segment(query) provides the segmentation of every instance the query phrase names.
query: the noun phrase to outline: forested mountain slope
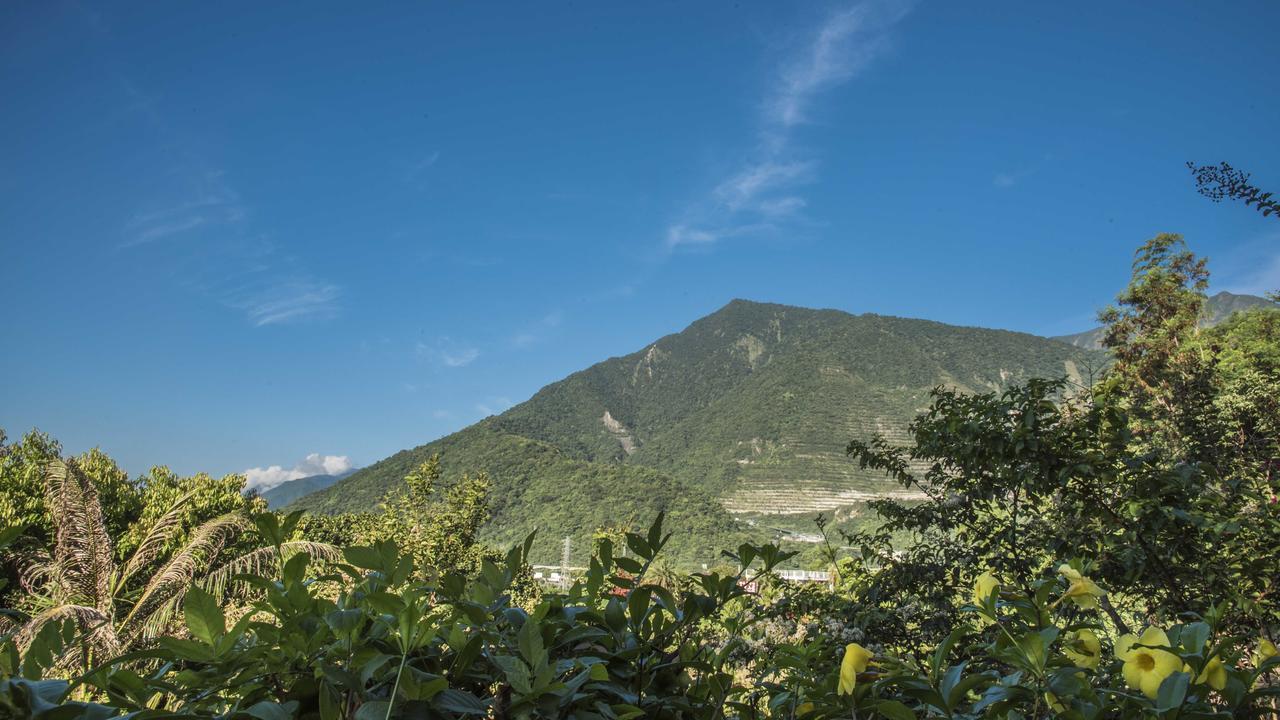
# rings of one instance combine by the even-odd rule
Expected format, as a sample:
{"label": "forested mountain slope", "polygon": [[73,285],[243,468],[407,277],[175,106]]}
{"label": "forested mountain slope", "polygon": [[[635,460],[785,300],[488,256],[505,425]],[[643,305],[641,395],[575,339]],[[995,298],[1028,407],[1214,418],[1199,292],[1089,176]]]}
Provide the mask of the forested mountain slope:
{"label": "forested mountain slope", "polygon": [[[545,387],[526,402],[443,439],[399,453],[297,503],[297,507],[330,512],[373,506],[415,463],[440,452],[446,474],[486,469],[495,481],[493,536],[514,537],[518,529],[536,525],[552,535],[583,533],[586,523],[625,523],[679,497],[692,522],[697,506],[717,533],[733,530],[729,512],[797,513],[831,509],[902,490],[873,471],[861,471],[843,456],[847,440],[878,432],[901,440],[910,417],[927,405],[929,390],[940,384],[977,392],[995,390],[1031,377],[1066,377],[1081,383],[1105,363],[1101,353],[1026,334],[874,315],[861,315],[735,300],[720,310],[629,355],[607,360]],[[575,520],[561,510],[576,507]]]}

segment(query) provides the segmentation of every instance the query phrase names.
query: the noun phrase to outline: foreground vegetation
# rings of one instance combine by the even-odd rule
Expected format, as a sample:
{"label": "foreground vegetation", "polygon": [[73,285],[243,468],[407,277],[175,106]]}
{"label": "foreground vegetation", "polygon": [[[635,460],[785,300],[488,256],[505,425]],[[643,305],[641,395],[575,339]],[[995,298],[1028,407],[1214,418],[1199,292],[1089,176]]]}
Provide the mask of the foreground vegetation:
{"label": "foreground vegetation", "polygon": [[663,563],[672,540],[661,515],[646,532],[599,527],[589,570],[568,589],[539,587],[528,572],[534,537],[501,555],[479,540],[493,501],[487,475],[446,478],[435,459],[410,466],[379,512],[343,518],[267,512],[232,479],[179,478],[161,469],[133,482],[97,452],[64,461],[49,440],[34,434],[5,449],[2,465],[7,624],[0,638],[0,714],[24,717],[390,718],[394,717],[761,718],[1190,718],[1275,716],[1280,688],[1280,661],[1274,642],[1280,629],[1280,311],[1255,309],[1208,330],[1199,325],[1208,271],[1174,236],[1161,235],[1139,250],[1132,283],[1103,317],[1113,365],[1095,385],[1035,379],[992,394],[938,388],[901,443],[874,436],[849,443],[851,460],[925,496],[915,502],[874,501],[880,524],[837,527],[820,521],[822,562],[835,576],[833,585],[780,585],[771,572],[792,557],[777,546],[743,541],[706,572],[683,576]]}

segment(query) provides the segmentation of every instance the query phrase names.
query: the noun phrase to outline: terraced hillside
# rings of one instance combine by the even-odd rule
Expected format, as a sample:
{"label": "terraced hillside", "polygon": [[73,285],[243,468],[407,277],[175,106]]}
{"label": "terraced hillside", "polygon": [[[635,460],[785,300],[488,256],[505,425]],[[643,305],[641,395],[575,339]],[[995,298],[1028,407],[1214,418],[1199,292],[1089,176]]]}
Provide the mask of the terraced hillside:
{"label": "terraced hillside", "polygon": [[[552,451],[588,476],[612,469],[611,481],[674,488],[700,503],[702,498],[733,513],[795,514],[846,506],[866,498],[902,492],[899,487],[871,471],[861,471],[843,455],[848,440],[878,433],[903,441],[907,422],[927,405],[930,389],[942,384],[970,391],[996,390],[1031,377],[1069,377],[1079,381],[1105,361],[1101,353],[1022,333],[952,326],[926,321],[737,301],[627,356],[609,359],[545,387],[527,401],[456,434],[393,456],[299,502],[299,506],[328,512],[376,502],[413,463],[440,452],[447,469],[488,469],[507,494],[497,514],[503,518],[533,518],[550,533],[583,532],[555,513],[552,500],[528,488],[554,486],[564,467],[543,464],[534,457]],[[531,443],[526,449],[508,445],[500,468],[478,454],[469,436],[480,431]],[[607,497],[599,497],[600,506],[586,514],[593,519],[624,521]],[[583,508],[595,502],[584,485],[563,485],[557,492],[586,493]]]}

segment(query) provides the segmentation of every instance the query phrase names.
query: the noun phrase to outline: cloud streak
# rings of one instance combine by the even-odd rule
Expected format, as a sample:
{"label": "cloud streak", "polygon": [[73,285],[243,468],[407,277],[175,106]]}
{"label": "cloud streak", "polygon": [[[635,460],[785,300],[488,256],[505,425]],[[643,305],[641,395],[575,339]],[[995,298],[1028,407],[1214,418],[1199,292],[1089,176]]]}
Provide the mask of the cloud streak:
{"label": "cloud streak", "polygon": [[910,11],[910,3],[867,0],[829,15],[778,70],[771,89],[764,99],[756,146],[734,172],[718,183],[703,197],[695,200],[678,219],[666,227],[663,244],[668,252],[683,247],[710,246],[724,239],[771,232],[800,219],[808,203],[799,192],[801,186],[816,181],[820,162],[793,149],[792,136],[796,128],[809,121],[810,109],[817,96],[855,78],[889,47],[889,30]]}

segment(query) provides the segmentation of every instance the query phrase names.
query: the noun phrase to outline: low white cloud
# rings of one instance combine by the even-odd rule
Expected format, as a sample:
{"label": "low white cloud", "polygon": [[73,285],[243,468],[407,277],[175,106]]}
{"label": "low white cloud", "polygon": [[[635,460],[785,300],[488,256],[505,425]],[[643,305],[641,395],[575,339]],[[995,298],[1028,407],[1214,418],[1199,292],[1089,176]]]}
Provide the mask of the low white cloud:
{"label": "low white cloud", "polygon": [[326,455],[311,453],[293,467],[287,469],[279,465],[250,468],[243,472],[247,479],[246,488],[261,491],[267,490],[286,482],[316,475],[339,475],[355,469],[348,456]]}

